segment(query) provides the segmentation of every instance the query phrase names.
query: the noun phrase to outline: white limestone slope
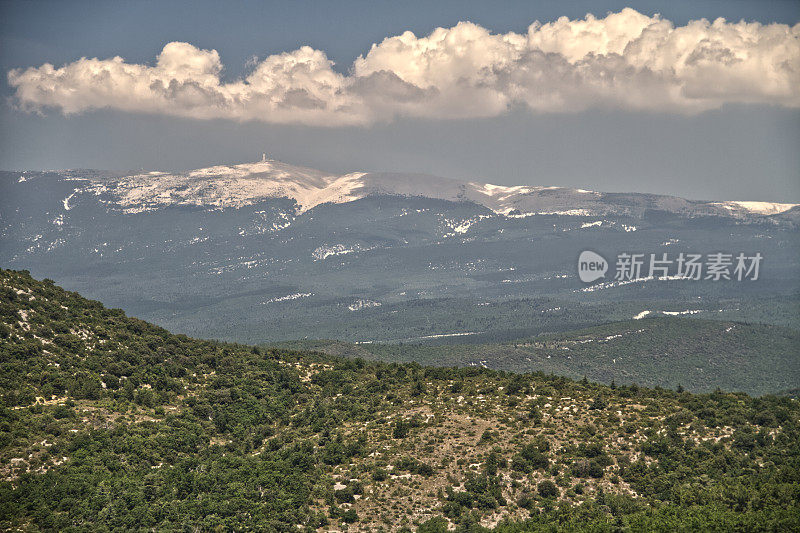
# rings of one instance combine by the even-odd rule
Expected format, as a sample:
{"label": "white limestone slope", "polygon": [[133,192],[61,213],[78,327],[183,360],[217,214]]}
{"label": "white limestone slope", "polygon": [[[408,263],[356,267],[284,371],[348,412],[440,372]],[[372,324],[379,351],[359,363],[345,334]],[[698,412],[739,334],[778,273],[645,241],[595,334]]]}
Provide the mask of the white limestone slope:
{"label": "white limestone slope", "polygon": [[[734,202],[697,202],[669,196],[641,194],[616,194],[558,187],[532,186],[507,186],[461,181],[416,174],[376,173],[357,172],[340,175],[271,160],[252,163],[214,166],[182,173],[150,172],[114,178],[87,177],[84,191],[100,195],[112,204],[128,213],[147,211],[169,206],[193,206],[211,209],[236,208],[254,204],[267,198],[287,198],[296,201],[298,214],[325,203],[341,204],[373,195],[394,195],[474,202],[502,215],[520,217],[537,214],[588,215],[610,214],[639,216],[649,209],[667,211],[686,216],[706,216],[710,215],[740,217],[772,215],[790,210],[795,204],[738,201]],[[69,198],[64,201],[65,210],[70,208]]]}
{"label": "white limestone slope", "polygon": [[721,202],[716,204],[731,210],[736,210],[737,208],[741,208],[751,213],[763,215],[773,215],[783,213],[795,207],[800,204],[780,203],[756,201],[729,201],[727,202]]}
{"label": "white limestone slope", "polygon": [[[425,175],[354,172],[342,175],[333,174],[271,160],[252,163],[213,166],[184,173],[150,172],[116,178],[88,178],[87,192],[110,197],[113,204],[129,213],[143,212],[168,206],[193,206],[211,208],[236,208],[255,203],[266,198],[288,198],[296,201],[298,214],[304,212],[318,205],[328,203],[345,203],[372,195],[394,195],[431,198],[455,201],[471,201],[502,214],[518,211],[527,213],[528,208],[544,208],[545,212],[552,212],[553,208],[573,209],[576,196],[583,200],[599,195],[593,192],[553,187],[517,186],[512,187],[454,180]],[[541,192],[545,197],[543,201],[534,201]]]}
{"label": "white limestone slope", "polygon": [[334,175],[308,168],[290,165],[275,161],[268,160],[263,162],[215,166],[178,174],[159,172],[151,172],[98,182],[93,185],[96,193],[107,193],[114,199],[114,203],[127,212],[140,212],[172,205],[178,205],[214,208],[236,208],[255,203],[266,198],[293,198],[303,211],[327,201],[349,201],[356,199],[348,193],[357,183],[358,174],[342,176]]}

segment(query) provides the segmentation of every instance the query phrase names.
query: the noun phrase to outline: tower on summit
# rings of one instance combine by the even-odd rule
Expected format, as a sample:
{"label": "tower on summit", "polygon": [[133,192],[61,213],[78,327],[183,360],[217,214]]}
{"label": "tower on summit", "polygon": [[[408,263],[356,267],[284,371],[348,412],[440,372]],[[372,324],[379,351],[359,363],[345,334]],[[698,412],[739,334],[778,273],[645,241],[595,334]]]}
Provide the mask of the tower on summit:
{"label": "tower on summit", "polygon": [[264,153],[262,153],[262,157],[261,162],[266,162],[266,154]]}

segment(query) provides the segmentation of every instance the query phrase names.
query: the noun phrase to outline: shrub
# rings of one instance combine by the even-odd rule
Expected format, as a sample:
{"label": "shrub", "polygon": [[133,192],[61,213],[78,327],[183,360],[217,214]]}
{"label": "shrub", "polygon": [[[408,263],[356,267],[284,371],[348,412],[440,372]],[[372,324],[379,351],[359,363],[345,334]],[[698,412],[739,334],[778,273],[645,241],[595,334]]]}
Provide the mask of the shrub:
{"label": "shrub", "polygon": [[380,468],[376,468],[372,475],[372,479],[377,482],[381,482],[386,480],[388,478],[388,474],[386,470]]}
{"label": "shrub", "polygon": [[446,519],[442,517],[434,517],[422,523],[417,529],[417,533],[446,533],[448,530],[448,523]]}
{"label": "shrub", "polygon": [[341,516],[342,520],[346,523],[353,523],[358,521],[358,515],[354,509],[349,509],[343,512]]}
{"label": "shrub", "polygon": [[555,497],[559,495],[559,490],[555,484],[550,480],[544,480],[537,485],[537,489],[540,496],[544,498],[548,498]]}
{"label": "shrub", "polygon": [[398,420],[395,424],[392,435],[394,439],[402,439],[408,436],[410,428],[408,423],[401,420]]}

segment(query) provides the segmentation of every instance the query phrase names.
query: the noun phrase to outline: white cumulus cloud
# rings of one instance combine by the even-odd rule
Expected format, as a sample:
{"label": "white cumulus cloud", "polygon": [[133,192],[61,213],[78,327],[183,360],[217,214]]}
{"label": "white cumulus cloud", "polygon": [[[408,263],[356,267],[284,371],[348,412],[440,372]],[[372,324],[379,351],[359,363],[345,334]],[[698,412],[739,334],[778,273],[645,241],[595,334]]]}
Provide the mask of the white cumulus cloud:
{"label": "white cumulus cloud", "polygon": [[122,57],[82,59],[57,68],[51,64],[9,71],[8,78],[17,105],[23,110],[39,112],[54,108],[67,115],[102,108],[204,119],[216,118],[327,126],[362,125],[403,116],[431,118],[461,118],[497,116],[517,107],[540,113],[573,112],[595,108],[692,113],[720,107],[727,103],[755,103],[800,108],[800,24],[794,25],[698,20],[679,27],[658,16],[650,17],[628,8],[600,19],[590,15],[580,20],[559,19],[545,24],[534,22],[525,33],[496,34],[474,23],[462,22],[451,28],[438,28],[423,38],[408,32],[374,43],[367,54],[356,59],[346,75],[336,71],[324,52],[307,47],[248,62],[253,67],[245,77],[228,82],[222,80],[223,65],[216,50],[202,50],[188,43],[167,43],[153,65],[127,63]]}

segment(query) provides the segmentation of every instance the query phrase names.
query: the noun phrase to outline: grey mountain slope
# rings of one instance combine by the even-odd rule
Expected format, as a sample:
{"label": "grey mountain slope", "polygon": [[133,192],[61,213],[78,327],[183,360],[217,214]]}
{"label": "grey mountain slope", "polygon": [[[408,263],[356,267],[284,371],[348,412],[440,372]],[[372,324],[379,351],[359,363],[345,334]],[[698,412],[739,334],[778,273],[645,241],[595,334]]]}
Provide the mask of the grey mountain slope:
{"label": "grey mountain slope", "polygon": [[[492,341],[559,329],[563,325],[587,326],[605,318],[610,309],[622,320],[649,309],[701,311],[699,317],[786,323],[800,285],[800,242],[796,229],[798,207],[764,203],[701,202],[659,195],[606,193],[549,187],[506,187],[413,174],[365,173],[332,174],[270,160],[176,173],[115,174],[98,171],[0,172],[0,265],[26,270],[176,331],[202,336],[254,342],[320,336],[356,341],[428,338],[449,340],[494,335]],[[644,281],[625,285],[603,283],[586,288],[576,277],[575,259],[587,248],[612,258],[618,253],[759,252],[765,256],[763,274],[757,283]],[[513,304],[545,298],[541,305]],[[556,307],[568,318],[549,317]],[[781,296],[791,300],[778,306],[773,303]]]}

